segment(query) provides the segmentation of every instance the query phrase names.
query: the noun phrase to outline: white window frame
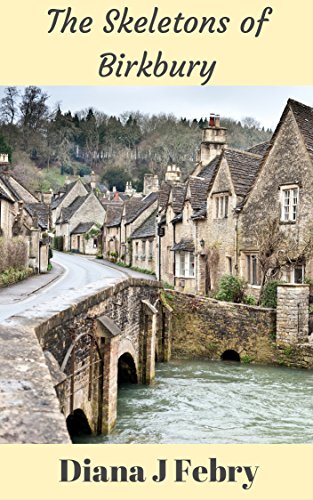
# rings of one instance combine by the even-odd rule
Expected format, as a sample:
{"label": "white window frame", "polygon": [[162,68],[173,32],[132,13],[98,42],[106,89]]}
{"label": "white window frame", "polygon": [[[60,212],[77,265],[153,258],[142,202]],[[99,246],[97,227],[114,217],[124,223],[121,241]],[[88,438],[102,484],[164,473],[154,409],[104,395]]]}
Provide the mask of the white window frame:
{"label": "white window frame", "polygon": [[181,278],[195,278],[195,257],[193,253],[189,252],[182,251],[180,252],[175,252],[175,273],[176,277]]}
{"label": "white window frame", "polygon": [[299,186],[295,184],[293,185],[284,185],[280,187],[280,195],[281,213],[280,218],[281,222],[296,222],[299,206]]}
{"label": "white window frame", "polygon": [[[298,264],[296,265],[292,265],[289,267],[283,269],[282,272],[282,280],[287,282],[291,284],[298,284],[296,283],[302,284],[304,283],[305,275],[305,264]],[[296,269],[301,269],[302,277],[301,281],[300,283],[296,281],[295,277],[296,271]]]}
{"label": "white window frame", "polygon": [[223,219],[228,217],[229,209],[229,194],[221,194],[217,195],[214,195],[215,203],[215,219]]}

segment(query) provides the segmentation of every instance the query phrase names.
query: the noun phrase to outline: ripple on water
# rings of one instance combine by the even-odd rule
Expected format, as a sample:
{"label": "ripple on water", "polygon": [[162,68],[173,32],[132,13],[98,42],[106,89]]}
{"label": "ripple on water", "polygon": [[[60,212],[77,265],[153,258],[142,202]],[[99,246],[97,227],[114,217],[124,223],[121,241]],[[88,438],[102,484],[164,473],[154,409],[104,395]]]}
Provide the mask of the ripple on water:
{"label": "ripple on water", "polygon": [[250,366],[237,363],[179,361],[157,365],[156,383],[150,387],[137,385],[124,386],[119,390],[118,419],[116,427],[110,436],[96,436],[78,442],[109,443],[313,443],[311,419],[312,420],[313,403],[312,399],[313,379],[313,372],[276,367]]}

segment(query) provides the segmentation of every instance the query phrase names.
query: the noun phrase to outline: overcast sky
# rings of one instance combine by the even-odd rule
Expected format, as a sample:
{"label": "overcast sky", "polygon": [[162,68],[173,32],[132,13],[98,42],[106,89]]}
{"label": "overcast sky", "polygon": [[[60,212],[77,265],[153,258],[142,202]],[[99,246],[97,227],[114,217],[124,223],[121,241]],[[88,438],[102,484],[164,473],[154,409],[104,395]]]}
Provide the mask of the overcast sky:
{"label": "overcast sky", "polygon": [[[313,87],[269,87],[234,87],[230,86],[216,87],[212,86],[200,87],[117,87],[97,86],[91,87],[73,86],[69,87],[63,86],[41,87],[50,96],[49,103],[52,107],[59,102],[63,111],[71,110],[73,112],[89,107],[93,107],[110,115],[117,115],[125,111],[139,111],[150,114],[163,112],[172,113],[179,117],[198,118],[208,116],[211,112],[239,120],[246,116],[251,116],[258,120],[262,126],[271,128],[275,127],[289,97],[300,101],[313,107]],[[0,86],[0,97],[4,88]]]}

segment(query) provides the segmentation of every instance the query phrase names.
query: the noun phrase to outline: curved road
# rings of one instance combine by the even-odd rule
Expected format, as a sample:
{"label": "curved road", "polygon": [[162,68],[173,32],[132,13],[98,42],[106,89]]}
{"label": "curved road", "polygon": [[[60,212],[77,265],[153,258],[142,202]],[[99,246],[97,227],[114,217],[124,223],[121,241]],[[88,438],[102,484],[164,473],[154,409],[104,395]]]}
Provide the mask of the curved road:
{"label": "curved road", "polygon": [[64,272],[61,276],[51,283],[33,292],[35,277],[7,288],[0,290],[0,322],[11,316],[37,305],[57,297],[63,293],[70,290],[83,288],[84,286],[99,280],[103,280],[103,285],[111,285],[123,279],[127,278],[127,273],[90,260],[88,258],[54,252],[53,262],[63,267]]}

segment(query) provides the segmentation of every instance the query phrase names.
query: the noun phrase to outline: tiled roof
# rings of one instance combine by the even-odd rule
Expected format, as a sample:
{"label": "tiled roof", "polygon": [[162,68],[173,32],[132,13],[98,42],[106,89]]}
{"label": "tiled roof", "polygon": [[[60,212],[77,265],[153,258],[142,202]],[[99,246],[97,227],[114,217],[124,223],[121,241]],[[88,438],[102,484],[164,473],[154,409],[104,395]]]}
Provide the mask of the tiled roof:
{"label": "tiled roof", "polygon": [[180,242],[176,243],[172,248],[171,250],[174,251],[179,251],[194,252],[195,249],[193,241],[188,239],[181,239]]}
{"label": "tiled roof", "polygon": [[192,208],[195,212],[201,209],[206,206],[207,195],[210,182],[210,180],[206,178],[198,177],[192,177],[192,175],[189,179],[190,195],[191,193],[190,201]]}
{"label": "tiled roof", "polygon": [[289,99],[288,104],[294,116],[302,136],[307,150],[313,162],[313,108],[305,105],[295,100]]}
{"label": "tiled roof", "polygon": [[78,181],[75,181],[68,184],[66,184],[56,193],[55,194],[51,204],[51,208],[54,209],[58,206],[65,197],[71,190],[77,182]]}
{"label": "tiled roof", "polygon": [[185,198],[186,189],[186,185],[182,184],[174,184],[172,188],[172,207],[175,214],[181,213],[183,206]]}
{"label": "tiled roof", "polygon": [[126,224],[133,222],[139,215],[156,201],[158,197],[158,193],[152,192],[142,199],[133,197],[125,203],[126,211]]}
{"label": "tiled roof", "polygon": [[58,219],[57,223],[61,221],[61,220],[64,222],[68,222],[74,214],[82,205],[85,201],[89,194],[88,194],[84,196],[79,196],[67,207],[62,209],[60,217]]}
{"label": "tiled roof", "polygon": [[38,217],[38,222],[39,226],[43,229],[47,229],[49,226],[49,220],[50,212],[49,207],[45,203],[41,203],[37,202],[38,203],[30,203],[25,205],[25,208],[31,216],[32,217]]}
{"label": "tiled roof", "polygon": [[105,226],[108,227],[115,227],[120,225],[122,217],[123,209],[123,204],[119,202],[112,202],[114,203],[107,204],[106,211],[106,219]]}
{"label": "tiled roof", "polygon": [[269,142],[264,142],[256,145],[248,149],[247,152],[248,152],[262,156],[265,154],[271,143],[268,141]]}
{"label": "tiled roof", "polygon": [[195,220],[199,219],[203,219],[205,218],[207,214],[207,210],[206,206],[194,212],[191,218]]}
{"label": "tiled roof", "polygon": [[72,234],[84,234],[88,232],[95,224],[94,222],[88,222],[84,223],[80,223],[71,233]]}
{"label": "tiled roof", "polygon": [[169,183],[165,182],[164,181],[161,185],[158,198],[158,204],[160,209],[166,209],[168,202],[169,197],[171,189],[171,185]]}
{"label": "tiled roof", "polygon": [[207,165],[202,169],[198,175],[198,177],[204,178],[208,180],[210,184],[211,185],[218,166],[222,155],[218,155]]}
{"label": "tiled roof", "polygon": [[9,192],[12,197],[16,201],[22,201],[25,203],[34,203],[38,202],[37,198],[33,194],[11,175],[1,175],[0,177],[2,182]]}
{"label": "tiled roof", "polygon": [[157,213],[155,210],[139,228],[134,231],[130,237],[132,239],[150,238],[155,236],[156,232],[156,217]]}
{"label": "tiled roof", "polygon": [[242,151],[229,149],[224,151],[224,157],[226,158],[230,171],[232,179],[233,184],[235,189],[236,195],[241,196],[246,196],[254,181],[256,177],[259,170],[260,164],[262,157],[254,154]]}
{"label": "tiled roof", "polygon": [[1,184],[0,186],[0,198],[3,198],[11,202],[12,203],[14,203],[14,198],[6,191],[1,187]]}

